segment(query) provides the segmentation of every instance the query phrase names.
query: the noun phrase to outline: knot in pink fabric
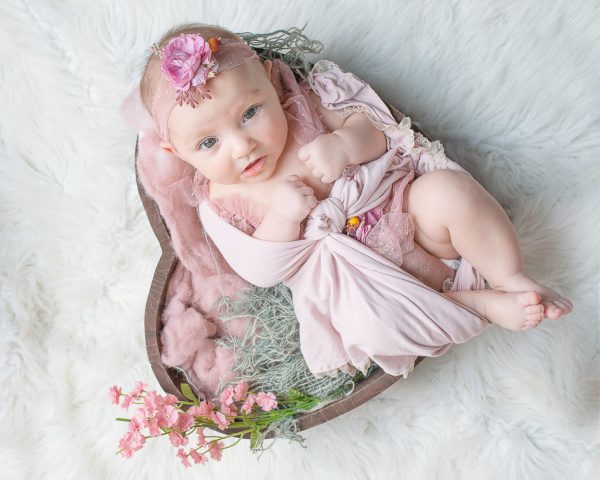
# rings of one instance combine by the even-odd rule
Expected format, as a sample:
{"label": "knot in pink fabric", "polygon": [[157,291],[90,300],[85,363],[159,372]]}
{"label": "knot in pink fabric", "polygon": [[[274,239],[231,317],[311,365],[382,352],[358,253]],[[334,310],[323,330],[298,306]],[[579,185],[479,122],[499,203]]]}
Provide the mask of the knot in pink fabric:
{"label": "knot in pink fabric", "polygon": [[346,209],[342,201],[338,198],[330,197],[320,201],[314,209],[310,213],[308,217],[304,233],[304,238],[314,240],[322,238],[331,233],[342,233],[346,223]]}

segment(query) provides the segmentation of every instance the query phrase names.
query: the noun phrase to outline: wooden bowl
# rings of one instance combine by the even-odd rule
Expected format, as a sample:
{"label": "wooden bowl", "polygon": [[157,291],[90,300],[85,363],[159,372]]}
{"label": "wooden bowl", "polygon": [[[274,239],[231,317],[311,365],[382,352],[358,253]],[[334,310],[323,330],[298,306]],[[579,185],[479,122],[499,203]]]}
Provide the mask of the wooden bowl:
{"label": "wooden bowl", "polygon": [[[145,210],[153,230],[161,246],[162,254],[156,268],[147,300],[145,312],[145,333],[147,354],[153,371],[164,391],[185,400],[179,385],[187,380],[181,372],[164,364],[161,359],[161,352],[162,348],[160,336],[162,325],[161,317],[164,306],[167,289],[172,274],[178,264],[178,260],[171,245],[170,233],[159,211],[158,205],[146,192],[140,181],[137,169],[137,141],[135,153],[137,187]],[[357,384],[351,394],[310,413],[305,413],[298,416],[299,430],[305,430],[325,422],[356,408],[383,391],[402,377],[387,374],[381,369],[377,369],[366,378]],[[399,121],[405,116],[393,106],[388,105],[394,116]],[[428,137],[423,131],[413,125],[412,129]],[[235,429],[228,429],[223,432],[229,434],[235,433]],[[415,366],[425,358],[419,356],[415,362]],[[250,438],[250,434],[245,434],[242,438]],[[269,434],[267,438],[273,437]]]}

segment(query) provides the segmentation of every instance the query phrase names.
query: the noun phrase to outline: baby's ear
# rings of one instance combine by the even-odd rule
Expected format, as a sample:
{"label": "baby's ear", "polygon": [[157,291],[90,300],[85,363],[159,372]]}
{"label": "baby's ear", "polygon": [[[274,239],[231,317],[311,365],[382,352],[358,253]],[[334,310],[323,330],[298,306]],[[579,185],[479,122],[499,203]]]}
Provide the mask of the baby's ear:
{"label": "baby's ear", "polygon": [[169,142],[161,141],[159,144],[160,148],[171,154],[176,155],[175,149],[174,148]]}
{"label": "baby's ear", "polygon": [[267,75],[267,76],[271,81],[272,67],[272,61],[270,60],[265,60],[265,63],[264,61],[263,66]]}

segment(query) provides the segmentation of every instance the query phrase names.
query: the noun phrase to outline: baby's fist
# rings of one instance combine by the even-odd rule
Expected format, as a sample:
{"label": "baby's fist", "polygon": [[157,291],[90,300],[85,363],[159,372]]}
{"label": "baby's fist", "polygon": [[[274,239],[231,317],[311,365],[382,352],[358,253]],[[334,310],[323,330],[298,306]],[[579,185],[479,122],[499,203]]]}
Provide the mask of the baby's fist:
{"label": "baby's fist", "polygon": [[301,181],[299,175],[289,175],[285,180],[275,185],[272,198],[273,202],[271,208],[281,216],[295,222],[301,222],[317,204],[317,200],[313,189]]}
{"label": "baby's fist", "polygon": [[340,137],[334,134],[325,134],[319,136],[312,141],[301,147],[298,151],[298,157],[312,172],[313,176],[319,179],[324,183],[330,183],[336,181],[342,174],[346,166],[348,166],[350,161],[349,156],[346,151],[344,143]]}

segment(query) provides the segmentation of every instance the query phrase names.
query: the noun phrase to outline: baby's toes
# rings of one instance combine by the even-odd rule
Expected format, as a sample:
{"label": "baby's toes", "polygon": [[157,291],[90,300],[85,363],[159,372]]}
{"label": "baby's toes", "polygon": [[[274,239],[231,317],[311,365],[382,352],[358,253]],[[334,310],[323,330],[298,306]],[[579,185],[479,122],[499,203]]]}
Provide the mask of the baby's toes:
{"label": "baby's toes", "polygon": [[563,314],[564,313],[562,307],[554,303],[554,301],[549,303],[545,304],[545,313],[548,318],[552,319],[556,319],[560,318]]}
{"label": "baby's toes", "polygon": [[530,305],[525,308],[526,322],[538,321],[538,322],[542,320],[544,315],[544,307],[541,303],[537,305]]}
{"label": "baby's toes", "polygon": [[573,307],[572,302],[571,302],[567,299],[563,297],[559,297],[552,303],[559,305],[563,310],[564,314],[570,313]]}
{"label": "baby's toes", "polygon": [[527,320],[523,325],[521,329],[522,330],[528,330],[537,327],[541,322],[541,320]]}
{"label": "baby's toes", "polygon": [[530,292],[525,292],[518,295],[518,300],[522,305],[527,306],[533,306],[541,303],[541,296],[539,292],[533,291],[528,291]]}

